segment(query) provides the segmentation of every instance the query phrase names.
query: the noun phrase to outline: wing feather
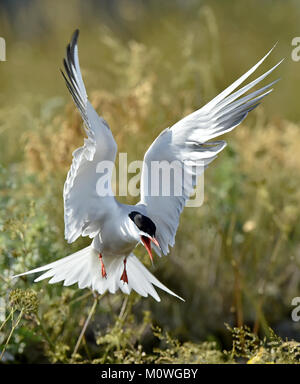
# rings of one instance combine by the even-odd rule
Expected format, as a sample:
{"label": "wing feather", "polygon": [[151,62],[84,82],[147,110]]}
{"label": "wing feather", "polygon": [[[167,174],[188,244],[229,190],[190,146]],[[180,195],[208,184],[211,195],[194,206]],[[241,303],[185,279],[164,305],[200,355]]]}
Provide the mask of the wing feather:
{"label": "wing feather", "polygon": [[[265,96],[272,92],[272,87],[278,80],[272,82],[255,91],[245,94],[263,80],[277,68],[281,61],[259,77],[237,90],[236,89],[259,67],[272,51],[274,46],[259,62],[212,100],[203,107],[180,120],[171,127],[163,131],[151,145],[145,155],[141,179],[141,200],[137,205],[143,206],[149,217],[155,222],[157,230],[156,236],[164,254],[169,253],[169,247],[174,245],[175,237],[179,222],[180,215],[196,184],[198,178],[208,166],[226,146],[226,141],[209,141],[232,130],[244,120],[248,113],[257,107]],[[171,164],[177,161],[177,167],[188,180],[186,183],[181,176],[172,183],[179,184],[180,194],[163,195],[161,189],[157,195],[152,194],[153,176],[150,171],[153,163],[167,161]]]}
{"label": "wing feather", "polygon": [[[117,150],[117,146],[109,127],[105,120],[98,115],[88,100],[88,98],[81,74],[78,56],[78,48],[77,44],[79,32],[80,31],[76,30],[67,49],[67,53],[64,62],[65,73],[62,72],[64,79],[74,101],[83,119],[87,136],[84,141],[84,145],[73,152],[73,160],[65,182],[63,195],[64,195],[65,236],[68,242],[73,242],[80,236],[88,236],[92,238],[99,232],[103,218],[107,212],[117,205],[111,189],[111,185],[107,187],[108,192],[106,196],[100,196],[97,191],[97,183],[101,177],[97,172],[97,165],[102,161],[110,161],[114,163]],[[112,173],[112,169],[107,171]]]}

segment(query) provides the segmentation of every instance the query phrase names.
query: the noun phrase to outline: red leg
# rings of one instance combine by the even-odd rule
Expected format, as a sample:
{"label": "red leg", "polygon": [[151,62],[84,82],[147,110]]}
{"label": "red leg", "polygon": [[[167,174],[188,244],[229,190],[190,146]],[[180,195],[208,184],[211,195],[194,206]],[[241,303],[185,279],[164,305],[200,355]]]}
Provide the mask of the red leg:
{"label": "red leg", "polygon": [[123,282],[128,284],[128,278],[126,270],[126,261],[127,261],[125,257],[124,259],[124,268],[121,278],[119,279],[123,281]]}
{"label": "red leg", "polygon": [[101,264],[101,270],[102,276],[103,278],[107,278],[107,276],[105,268],[102,257],[101,253],[99,253],[99,257]]}

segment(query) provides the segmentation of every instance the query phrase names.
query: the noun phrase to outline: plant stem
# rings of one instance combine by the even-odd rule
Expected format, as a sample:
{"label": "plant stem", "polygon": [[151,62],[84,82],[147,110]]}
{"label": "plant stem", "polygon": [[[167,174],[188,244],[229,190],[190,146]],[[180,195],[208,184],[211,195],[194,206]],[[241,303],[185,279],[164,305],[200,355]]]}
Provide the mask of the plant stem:
{"label": "plant stem", "polygon": [[128,297],[130,296],[126,296],[122,304],[121,310],[119,315],[119,319],[122,319],[124,315],[128,300]]}
{"label": "plant stem", "polygon": [[9,319],[12,317],[15,310],[13,309],[12,309],[8,316],[6,318],[3,322],[0,327],[0,333],[2,329]]}
{"label": "plant stem", "polygon": [[17,327],[23,315],[23,309],[22,309],[16,321],[13,325],[9,335],[4,346],[0,356],[0,360],[2,360],[4,353],[6,349],[11,338],[14,331]]}
{"label": "plant stem", "polygon": [[85,334],[83,337],[83,344],[87,355],[89,360],[91,361],[91,355],[86,341]]}
{"label": "plant stem", "polygon": [[91,291],[92,292],[88,292],[70,301],[69,304],[74,304],[74,303],[82,300],[86,298],[87,298],[92,295],[93,292]]}
{"label": "plant stem", "polygon": [[89,314],[84,324],[78,339],[73,352],[72,355],[73,358],[76,355],[81,343],[83,337],[86,331],[88,325],[94,313],[98,302],[103,296],[103,295],[101,296],[96,296],[94,297],[94,301],[89,313]]}
{"label": "plant stem", "polygon": [[36,320],[37,324],[40,328],[47,341],[49,345],[52,350],[55,350],[55,346],[47,332],[39,316],[36,313]]}
{"label": "plant stem", "polygon": [[241,278],[238,266],[235,262],[234,269],[234,275],[235,279],[234,288],[235,301],[236,311],[236,317],[237,327],[242,327],[243,325],[243,314],[242,295]]}

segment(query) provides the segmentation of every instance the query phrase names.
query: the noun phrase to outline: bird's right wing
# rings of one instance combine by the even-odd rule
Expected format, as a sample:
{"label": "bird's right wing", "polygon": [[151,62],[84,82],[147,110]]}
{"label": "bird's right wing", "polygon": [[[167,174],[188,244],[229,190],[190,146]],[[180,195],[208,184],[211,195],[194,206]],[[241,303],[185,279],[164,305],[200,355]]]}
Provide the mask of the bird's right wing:
{"label": "bird's right wing", "polygon": [[[65,73],[62,72],[67,86],[80,113],[84,121],[87,137],[84,141],[84,145],[73,152],[73,159],[71,167],[68,173],[63,192],[64,200],[65,238],[71,243],[77,239],[80,235],[84,236],[95,237],[101,227],[101,223],[107,213],[112,211],[117,206],[116,201],[113,195],[111,185],[111,175],[117,151],[117,145],[114,139],[111,131],[105,120],[98,115],[88,100],[79,65],[77,41],[79,32],[80,31],[76,30],[67,49],[66,59],[64,61]],[[98,166],[102,164],[103,168]]]}
{"label": "bird's right wing", "polygon": [[[273,71],[280,63],[276,65],[265,73],[243,87],[235,91],[262,63],[271,51],[248,71],[206,105],[182,119],[162,132],[151,145],[145,154],[141,178],[141,199],[138,205],[143,206],[148,216],[152,219],[156,226],[156,237],[164,254],[168,253],[170,244],[173,247],[180,215],[195,186],[197,178],[212,161],[216,158],[218,153],[226,146],[226,141],[208,141],[232,130],[242,122],[250,111],[260,104],[261,99],[272,91],[271,87],[276,81],[245,95],[249,91]],[[161,181],[157,177],[157,171],[153,173],[153,167],[159,163],[163,166],[163,162],[172,165],[172,171],[180,176],[169,180],[170,184],[174,183],[168,196],[160,186]],[[164,188],[169,181],[165,178],[162,183]]]}

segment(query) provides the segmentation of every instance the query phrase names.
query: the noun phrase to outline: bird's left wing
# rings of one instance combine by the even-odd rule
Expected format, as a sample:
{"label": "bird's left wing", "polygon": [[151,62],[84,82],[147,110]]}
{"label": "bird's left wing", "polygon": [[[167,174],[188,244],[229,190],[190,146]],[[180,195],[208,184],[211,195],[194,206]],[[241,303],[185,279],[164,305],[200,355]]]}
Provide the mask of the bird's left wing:
{"label": "bird's left wing", "polygon": [[[64,61],[65,73],[62,72],[67,86],[80,113],[84,121],[87,137],[84,141],[84,145],[73,152],[73,159],[71,167],[68,173],[63,192],[64,200],[65,238],[70,242],[74,241],[81,235],[93,238],[99,232],[102,221],[107,213],[116,207],[116,201],[113,195],[111,185],[111,174],[115,160],[117,150],[117,146],[110,129],[105,120],[98,115],[88,100],[79,65],[77,41],[79,32],[80,31],[76,30],[67,49],[66,59]],[[103,168],[99,167],[102,163]]]}
{"label": "bird's left wing", "polygon": [[[164,254],[168,253],[170,244],[173,247],[180,215],[196,184],[197,177],[202,173],[209,163],[213,161],[226,145],[225,141],[208,141],[232,130],[243,121],[249,112],[259,105],[261,99],[272,91],[271,87],[277,80],[261,88],[246,95],[243,95],[256,85],[272,72],[281,62],[253,81],[236,91],[235,90],[256,70],[272,50],[247,72],[202,108],[192,113],[161,133],[145,153],[141,179],[141,200],[137,205],[143,206],[146,210],[148,215],[156,225],[156,237]],[[173,174],[170,189],[165,188],[168,181],[163,178],[167,175],[162,172],[164,166],[172,170]],[[157,176],[158,168],[162,169],[160,180]]]}

